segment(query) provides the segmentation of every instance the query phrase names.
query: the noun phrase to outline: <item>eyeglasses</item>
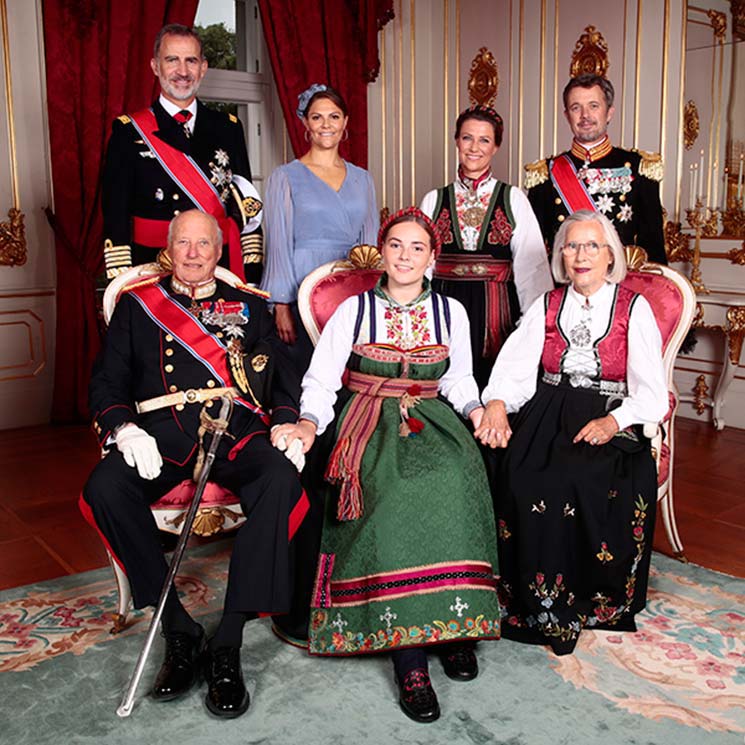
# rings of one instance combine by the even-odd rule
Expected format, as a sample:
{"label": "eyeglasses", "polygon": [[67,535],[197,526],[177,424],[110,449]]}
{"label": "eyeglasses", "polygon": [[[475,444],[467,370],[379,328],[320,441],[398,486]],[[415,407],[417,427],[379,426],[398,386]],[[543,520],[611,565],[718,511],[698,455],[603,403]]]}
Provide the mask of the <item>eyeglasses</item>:
{"label": "eyeglasses", "polygon": [[599,244],[594,241],[580,243],[572,241],[565,244],[561,249],[564,254],[571,255],[575,255],[583,248],[587,257],[596,257],[599,253],[601,247],[606,247],[610,248],[609,244]]}

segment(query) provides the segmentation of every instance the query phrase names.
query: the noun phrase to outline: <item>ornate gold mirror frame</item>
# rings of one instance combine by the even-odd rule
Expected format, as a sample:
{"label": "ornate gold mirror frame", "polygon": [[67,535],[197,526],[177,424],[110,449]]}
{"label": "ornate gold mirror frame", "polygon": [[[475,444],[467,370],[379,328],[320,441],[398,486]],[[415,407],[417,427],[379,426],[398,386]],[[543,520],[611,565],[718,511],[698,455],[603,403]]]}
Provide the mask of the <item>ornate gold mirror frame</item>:
{"label": "ornate gold mirror frame", "polygon": [[8,212],[8,220],[0,223],[0,265],[16,266],[25,264],[27,257],[27,248],[25,235],[24,216],[20,208],[17,169],[10,59],[8,24],[6,0],[0,0],[0,20],[2,29],[6,108],[8,127],[9,157],[9,170],[12,193],[12,205]]}

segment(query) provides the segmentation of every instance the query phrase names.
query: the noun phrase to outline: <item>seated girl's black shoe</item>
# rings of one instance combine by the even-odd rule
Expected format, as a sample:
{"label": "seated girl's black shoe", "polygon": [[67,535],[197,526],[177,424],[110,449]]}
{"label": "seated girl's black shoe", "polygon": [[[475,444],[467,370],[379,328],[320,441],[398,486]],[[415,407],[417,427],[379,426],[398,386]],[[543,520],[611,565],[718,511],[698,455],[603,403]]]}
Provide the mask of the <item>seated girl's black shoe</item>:
{"label": "seated girl's black shoe", "polygon": [[408,672],[401,681],[397,679],[399,690],[399,704],[403,712],[414,721],[424,723],[435,722],[440,716],[440,709],[436,694],[432,686],[428,672],[420,667]]}
{"label": "seated girl's black shoe", "polygon": [[478,674],[478,664],[474,649],[474,643],[454,643],[443,646],[440,653],[444,670],[447,676],[453,680],[460,681],[469,681],[475,679]]}
{"label": "seated girl's black shoe", "polygon": [[204,656],[204,673],[208,688],[205,703],[209,711],[216,716],[223,718],[234,718],[242,715],[248,709],[250,701],[249,695],[246,689],[242,673],[239,648],[231,647],[219,647],[213,650],[208,647]]}

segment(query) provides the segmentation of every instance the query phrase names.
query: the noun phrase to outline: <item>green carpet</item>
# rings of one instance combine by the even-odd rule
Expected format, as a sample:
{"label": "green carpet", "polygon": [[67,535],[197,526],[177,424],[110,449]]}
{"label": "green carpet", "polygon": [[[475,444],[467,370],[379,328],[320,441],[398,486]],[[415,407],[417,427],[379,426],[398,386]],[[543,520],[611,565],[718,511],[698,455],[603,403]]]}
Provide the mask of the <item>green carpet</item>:
{"label": "green carpet", "polygon": [[[268,620],[250,622],[244,634],[243,665],[253,704],[246,715],[233,721],[211,719],[203,705],[204,686],[181,701],[156,704],[146,696],[162,654],[162,639],[157,641],[131,717],[120,719],[114,714],[142,644],[147,616],[137,613],[125,633],[111,637],[106,613],[114,611],[115,593],[108,568],[0,593],[0,742],[15,745],[61,743],[114,745],[120,743],[316,744],[389,743],[539,745],[625,745],[732,745],[745,741],[745,582],[654,554],[649,603],[636,634],[584,632],[575,655],[557,658],[545,649],[505,641],[480,643],[478,650],[481,672],[476,682],[458,683],[447,680],[437,659],[431,659],[431,672],[444,714],[432,725],[416,725],[399,712],[390,661],[384,657],[318,660],[280,642],[270,631]],[[190,550],[179,585],[192,612],[209,628],[216,622],[224,578],[226,547],[218,543]]]}

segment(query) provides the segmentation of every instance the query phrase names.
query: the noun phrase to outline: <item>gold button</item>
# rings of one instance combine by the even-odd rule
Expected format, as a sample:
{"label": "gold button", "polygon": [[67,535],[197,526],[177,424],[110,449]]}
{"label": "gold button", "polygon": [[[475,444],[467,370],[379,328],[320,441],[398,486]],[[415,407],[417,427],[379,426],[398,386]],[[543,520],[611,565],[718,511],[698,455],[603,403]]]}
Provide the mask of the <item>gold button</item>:
{"label": "gold button", "polygon": [[172,198],[174,199],[172,200],[179,200],[180,196],[178,193],[174,193]]}
{"label": "gold button", "polygon": [[178,387],[176,385],[172,385],[168,387],[170,392],[174,392],[178,391]]}
{"label": "gold button", "polygon": [[558,219],[559,222],[563,222],[565,220],[565,216],[563,215],[559,215],[557,219]]}
{"label": "gold button", "polygon": [[169,373],[173,372],[174,368],[175,367],[171,364],[167,364],[166,366],[165,364],[164,370],[168,373]]}
{"label": "gold button", "polygon": [[558,197],[554,199],[556,205],[558,205],[562,204],[562,199]]}
{"label": "gold button", "polygon": [[216,384],[215,385],[215,381],[211,379],[210,379],[208,380],[207,380],[206,384],[208,388],[214,388]]}
{"label": "gold button", "polygon": [[620,201],[623,202],[626,200],[626,196],[623,194],[621,194],[619,198]]}
{"label": "gold button", "polygon": [[217,332],[216,335],[219,338],[223,338],[224,335],[223,332]]}
{"label": "gold button", "polygon": [[173,215],[176,216],[180,214],[180,211],[178,210],[174,210]]}
{"label": "gold button", "polygon": [[171,348],[166,348],[165,351],[165,355],[169,357],[173,355],[174,354],[174,350]]}
{"label": "gold button", "polygon": [[166,334],[165,339],[166,342],[172,342],[173,340],[173,336],[169,334]]}
{"label": "gold button", "polygon": [[631,168],[631,163],[629,162],[625,162],[624,165],[627,168]]}
{"label": "gold button", "polygon": [[183,411],[185,407],[185,405],[183,404],[177,404],[174,408],[178,411]]}
{"label": "gold button", "polygon": [[213,405],[214,401],[210,400],[205,403],[205,408],[211,408]]}

